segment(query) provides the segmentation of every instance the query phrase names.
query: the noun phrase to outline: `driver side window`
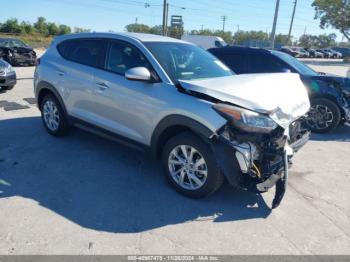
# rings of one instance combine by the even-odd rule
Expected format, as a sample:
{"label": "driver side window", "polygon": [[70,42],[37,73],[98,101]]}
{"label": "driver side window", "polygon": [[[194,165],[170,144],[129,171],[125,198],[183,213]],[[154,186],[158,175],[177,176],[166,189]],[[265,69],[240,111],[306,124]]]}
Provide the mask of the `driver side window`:
{"label": "driver side window", "polygon": [[110,45],[107,55],[105,69],[112,72],[122,75],[124,75],[126,71],[132,68],[137,67],[145,67],[150,69],[150,66],[144,55],[135,47],[128,44],[124,42],[112,41]]}

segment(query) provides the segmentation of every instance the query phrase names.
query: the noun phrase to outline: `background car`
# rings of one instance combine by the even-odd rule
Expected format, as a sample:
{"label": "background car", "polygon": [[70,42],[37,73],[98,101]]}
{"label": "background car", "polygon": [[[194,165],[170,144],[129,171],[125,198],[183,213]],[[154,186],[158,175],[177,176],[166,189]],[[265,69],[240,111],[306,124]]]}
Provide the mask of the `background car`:
{"label": "background car", "polygon": [[29,46],[22,41],[18,39],[6,38],[0,38],[0,58],[2,58],[12,65],[15,66],[21,65],[25,65],[34,66],[36,62],[36,53],[33,49],[33,48]]}
{"label": "background car", "polygon": [[324,54],[315,50],[316,49],[309,48],[305,48],[305,51],[306,49],[309,53],[309,57],[312,58],[324,58]]}
{"label": "background car", "polygon": [[281,46],[280,51],[288,54],[294,57],[301,57],[302,55],[299,51],[294,49],[294,50],[289,47],[282,47]]}
{"label": "background car", "polygon": [[327,48],[322,50],[324,50],[324,51],[329,53],[331,54],[331,58],[338,58],[336,59],[342,58],[342,54],[341,53],[331,49],[332,48]]}
{"label": "background car", "polygon": [[324,56],[324,58],[332,58],[332,53],[329,52],[322,49],[318,49],[315,51],[322,53]]}
{"label": "background car", "polygon": [[298,73],[308,88],[310,99],[312,106],[307,123],[314,132],[327,132],[335,128],[340,124],[350,120],[350,79],[342,77],[318,73],[303,63],[289,55],[282,52],[277,51],[253,48],[235,47],[227,47],[223,48],[214,48],[208,50],[223,62],[232,70],[238,74],[286,72]]}
{"label": "background car", "polygon": [[0,90],[9,90],[13,88],[15,86],[16,82],[16,74],[11,65],[5,61],[1,59],[0,60]]}

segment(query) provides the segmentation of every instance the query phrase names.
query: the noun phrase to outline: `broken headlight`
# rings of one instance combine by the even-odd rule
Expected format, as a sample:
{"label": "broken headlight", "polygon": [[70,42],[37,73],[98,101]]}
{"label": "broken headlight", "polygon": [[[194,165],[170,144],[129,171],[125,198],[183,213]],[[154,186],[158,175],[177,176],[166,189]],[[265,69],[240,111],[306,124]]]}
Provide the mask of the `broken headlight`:
{"label": "broken headlight", "polygon": [[213,107],[215,111],[228,120],[236,127],[244,131],[249,132],[265,133],[269,133],[277,127],[277,123],[272,120],[269,116],[261,114],[248,110],[224,104],[215,104]]}

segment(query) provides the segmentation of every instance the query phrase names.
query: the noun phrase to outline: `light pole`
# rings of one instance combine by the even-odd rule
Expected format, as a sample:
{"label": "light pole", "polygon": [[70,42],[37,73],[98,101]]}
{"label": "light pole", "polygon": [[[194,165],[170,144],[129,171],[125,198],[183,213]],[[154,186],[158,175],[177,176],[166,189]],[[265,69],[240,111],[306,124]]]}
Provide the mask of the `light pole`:
{"label": "light pole", "polygon": [[278,15],[279,10],[279,6],[280,0],[277,0],[276,3],[275,13],[273,23],[272,31],[270,40],[271,42],[271,47],[274,48],[275,43],[275,39],[276,27]]}

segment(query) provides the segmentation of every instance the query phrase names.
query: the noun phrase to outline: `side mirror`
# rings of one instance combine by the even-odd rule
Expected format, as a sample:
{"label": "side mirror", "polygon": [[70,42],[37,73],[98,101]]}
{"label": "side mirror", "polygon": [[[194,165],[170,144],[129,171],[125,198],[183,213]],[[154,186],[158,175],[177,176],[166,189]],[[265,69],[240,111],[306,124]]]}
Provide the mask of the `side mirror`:
{"label": "side mirror", "polygon": [[149,70],[147,68],[143,67],[135,67],[130,69],[125,72],[125,78],[129,80],[140,81],[150,81],[151,79],[151,74]]}

